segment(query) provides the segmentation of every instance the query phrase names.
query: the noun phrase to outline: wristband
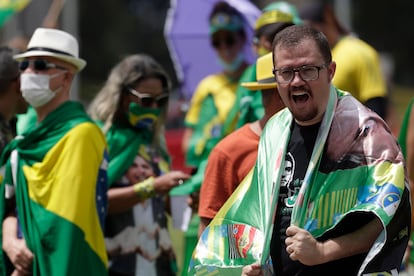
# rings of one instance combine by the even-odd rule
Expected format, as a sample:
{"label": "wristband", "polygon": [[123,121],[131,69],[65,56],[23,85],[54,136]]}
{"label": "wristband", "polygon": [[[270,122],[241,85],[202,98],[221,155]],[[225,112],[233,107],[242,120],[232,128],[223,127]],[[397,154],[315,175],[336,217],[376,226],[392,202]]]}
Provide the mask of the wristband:
{"label": "wristband", "polygon": [[152,176],[148,178],[141,182],[139,182],[133,185],[133,188],[137,196],[142,200],[144,200],[152,197],[156,194],[155,191],[155,187],[154,189],[155,180]]}

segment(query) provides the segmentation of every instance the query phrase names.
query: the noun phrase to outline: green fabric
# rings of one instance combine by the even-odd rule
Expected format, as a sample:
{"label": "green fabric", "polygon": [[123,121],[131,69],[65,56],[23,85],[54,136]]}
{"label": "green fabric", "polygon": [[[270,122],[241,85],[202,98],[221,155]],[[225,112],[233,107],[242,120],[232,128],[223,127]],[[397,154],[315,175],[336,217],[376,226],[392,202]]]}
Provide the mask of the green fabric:
{"label": "green fabric", "polygon": [[0,5],[0,26],[3,26],[8,20],[12,15],[18,12],[26,6],[30,1],[31,0],[14,0],[12,1],[3,1]]}
{"label": "green fabric", "polygon": [[409,124],[409,122],[411,114],[411,110],[414,102],[414,97],[409,103],[406,109],[402,122],[400,129],[399,138],[398,136],[398,141],[401,147],[402,152],[405,158],[407,157],[406,154],[407,154],[406,147],[406,141]]}
{"label": "green fabric", "polygon": [[[50,150],[52,146],[64,136],[68,130],[80,123],[91,121],[80,103],[69,101],[60,106],[49,114],[39,125],[35,126],[36,118],[36,113],[31,113],[29,123],[22,130],[20,134],[26,137],[22,140],[18,139],[13,140],[4,150],[1,160],[1,165],[4,165],[12,150],[16,148],[20,149],[19,153],[21,157],[28,160],[32,163],[41,161],[46,153]],[[42,136],[42,140],[38,138]]]}
{"label": "green fabric", "polygon": [[[414,98],[412,99],[411,99],[406,109],[402,122],[398,139],[402,152],[405,158],[407,158],[407,149],[406,151],[407,146],[406,142],[408,129],[409,127],[411,112],[414,102]],[[412,249],[410,253],[410,255],[409,260],[411,264],[414,264],[414,250]],[[412,233],[411,236],[411,242],[413,242],[414,244],[414,233]]]}
{"label": "green fabric", "polygon": [[181,274],[181,276],[187,276],[187,275],[191,276],[193,274],[188,274],[188,273],[187,269],[191,260],[192,254],[197,244],[198,240],[198,231],[200,222],[200,218],[197,214],[193,214],[189,224],[188,229],[185,233],[185,242],[184,247],[185,245],[183,260],[183,268]]}
{"label": "green fabric", "polygon": [[37,115],[35,109],[31,106],[29,106],[26,113],[17,115],[18,121],[17,120],[16,131],[19,136],[32,128],[36,126],[37,120]]}
{"label": "green fabric", "polygon": [[216,124],[218,123],[217,118],[218,111],[215,105],[213,95],[209,93],[203,102],[202,101],[200,114],[202,114],[199,118],[199,122],[194,127],[193,134],[190,139],[189,144],[189,148],[186,153],[186,160],[189,165],[193,166],[198,167],[202,161],[207,159],[210,152],[214,146],[222,137],[221,133],[217,133],[221,131]]}
{"label": "green fabric", "polygon": [[[26,128],[23,134],[25,139],[15,139],[6,148],[1,159],[1,166],[6,165],[5,177],[0,189],[0,193],[4,195],[6,186],[14,182],[12,174],[11,163],[9,157],[15,148],[18,152],[16,183],[16,200],[18,216],[24,238],[28,247],[33,253],[35,257],[33,264],[33,275],[91,275],[92,271],[88,270],[91,266],[82,266],[81,260],[93,264],[94,272],[104,276],[107,268],[100,258],[91,249],[85,241],[84,229],[81,229],[72,222],[48,210],[46,206],[41,206],[29,196],[29,190],[23,168],[42,161],[47,153],[72,129],[82,123],[91,121],[80,103],[67,101],[53,111],[39,124],[30,128]],[[1,216],[4,219],[6,201],[2,195],[0,208]],[[6,268],[3,264],[1,273]],[[67,254],[71,252],[77,252],[77,254]],[[59,177],[55,174],[54,178]]]}
{"label": "green fabric", "polygon": [[[409,201],[402,157],[394,138],[377,115],[365,108],[351,96],[332,87],[327,108],[317,138],[304,180],[294,206],[291,223],[307,230],[315,237],[319,237],[328,231],[341,226],[344,219],[355,212],[371,212],[381,220],[385,228],[376,241],[361,267],[360,272],[390,273],[389,268],[398,268],[408,240]],[[202,234],[195,250],[189,266],[192,275],[239,275],[243,266],[257,262],[261,262],[265,275],[271,275],[272,269],[269,252],[281,176],[284,170],[284,159],[290,136],[292,116],[288,109],[284,109],[268,121],[261,137],[256,165],[253,170],[242,182]],[[325,172],[319,170],[320,161],[325,148],[329,157],[324,168],[331,168]],[[339,159],[361,155],[367,158],[355,159],[355,166],[349,167],[347,160]],[[343,147],[339,147],[334,139],[340,137],[350,138]],[[384,139],[377,139],[377,135],[384,135]],[[392,220],[400,206],[396,219]],[[333,155],[339,150],[339,156]]]}
{"label": "green fabric", "polygon": [[245,82],[256,82],[256,64],[252,64],[244,71],[239,81],[239,84],[236,91],[236,99],[234,105],[230,111],[223,128],[226,135],[230,133],[235,129],[242,127],[245,123],[253,122],[262,118],[264,114],[264,108],[262,102],[262,98],[260,90],[250,90],[240,85]]}
{"label": "green fabric", "polygon": [[[108,168],[108,183],[111,187],[115,181],[119,180],[131,165],[139,150],[141,145],[150,145],[152,141],[152,135],[150,132],[142,130],[138,131],[132,128],[128,125],[117,124],[113,124],[106,134],[106,138],[108,145],[110,162]],[[161,153],[163,158],[169,163],[169,159],[165,143],[165,139],[161,139]],[[98,125],[102,126],[102,122],[98,122]]]}
{"label": "green fabric", "polygon": [[206,160],[213,147],[225,136],[223,129],[223,124],[227,117],[230,110],[234,104],[236,96],[235,91],[236,91],[238,82],[229,78],[224,73],[220,73],[207,76],[207,77],[201,80],[191,100],[191,103],[185,119],[185,125],[192,129],[192,134],[189,140],[188,147],[186,154],[186,161],[187,165],[198,168],[201,161]]}

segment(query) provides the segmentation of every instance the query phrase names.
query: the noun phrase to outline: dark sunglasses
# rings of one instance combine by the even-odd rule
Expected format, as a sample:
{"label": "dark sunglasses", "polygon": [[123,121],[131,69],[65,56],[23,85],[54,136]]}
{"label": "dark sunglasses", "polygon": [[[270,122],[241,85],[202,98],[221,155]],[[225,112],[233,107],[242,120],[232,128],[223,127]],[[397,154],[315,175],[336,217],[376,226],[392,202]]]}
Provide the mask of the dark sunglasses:
{"label": "dark sunglasses", "polygon": [[224,43],[226,47],[230,48],[231,47],[236,43],[236,38],[233,36],[231,36],[227,35],[229,36],[215,38],[213,37],[211,41],[212,46],[217,49],[218,48]]}
{"label": "dark sunglasses", "polygon": [[55,65],[57,64],[47,62],[46,60],[37,59],[35,60],[24,60],[19,63],[19,69],[22,71],[26,70],[30,65],[31,63],[35,71],[44,71],[48,70],[52,68],[55,68],[63,70],[67,70],[68,69],[58,65]]}
{"label": "dark sunglasses", "polygon": [[166,105],[169,97],[168,93],[163,93],[155,97],[152,96],[148,94],[142,93],[139,92],[132,88],[128,88],[128,91],[133,95],[140,99],[141,106],[146,107],[152,107],[155,102],[159,108],[160,107]]}

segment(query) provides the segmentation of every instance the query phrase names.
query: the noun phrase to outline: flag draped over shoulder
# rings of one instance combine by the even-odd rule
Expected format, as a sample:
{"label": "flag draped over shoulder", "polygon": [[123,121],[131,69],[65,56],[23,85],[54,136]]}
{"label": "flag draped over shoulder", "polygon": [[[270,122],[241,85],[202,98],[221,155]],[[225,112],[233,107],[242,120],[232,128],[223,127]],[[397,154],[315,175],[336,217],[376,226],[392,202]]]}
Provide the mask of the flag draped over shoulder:
{"label": "flag draped over shoulder", "polygon": [[90,120],[80,103],[66,102],[51,113],[37,126],[27,130],[21,138],[17,138],[9,144],[2,156],[2,165],[6,165],[5,178],[1,185],[1,214],[3,219],[5,212],[5,190],[8,197],[14,191],[16,200],[18,221],[28,248],[34,253],[33,275],[106,275],[107,260],[102,229],[103,221],[106,211],[106,195],[107,187],[106,168],[107,164],[106,143],[102,133],[96,125]]}
{"label": "flag draped over shoulder", "polygon": [[[327,109],[325,113],[303,183],[294,207],[291,220],[293,224],[309,231],[316,239],[343,226],[342,222],[348,215],[360,212],[370,212],[380,219],[384,228],[371,249],[361,267],[359,273],[380,273],[391,274],[398,269],[408,241],[410,220],[409,216],[410,208],[402,155],[398,145],[385,123],[374,113],[370,111],[348,94],[332,87]],[[269,251],[281,175],[284,167],[284,160],[290,135],[292,116],[288,109],[284,109],[273,117],[266,125],[259,146],[258,158],[254,169],[243,181],[202,234],[195,250],[189,268],[191,275],[240,275],[243,266],[257,262],[262,263],[265,274],[272,274],[272,269]]]}
{"label": "flag draped over shoulder", "polygon": [[[110,161],[108,169],[108,183],[111,187],[114,182],[120,179],[125,174],[127,170],[133,163],[134,159],[138,153],[143,154],[146,150],[142,149],[141,147],[151,146],[153,135],[151,131],[145,130],[137,131],[129,126],[123,125],[113,124],[106,134],[106,139],[108,144]],[[168,163],[170,162],[166,147],[165,140],[161,139],[160,149],[156,149],[167,162]],[[169,171],[168,164],[163,164],[161,161],[159,165],[162,173]],[[99,121],[98,124],[102,125]]]}
{"label": "flag draped over shoulder", "polygon": [[0,27],[4,25],[7,20],[14,14],[22,10],[30,1],[31,0],[3,0],[1,1],[0,2]]}

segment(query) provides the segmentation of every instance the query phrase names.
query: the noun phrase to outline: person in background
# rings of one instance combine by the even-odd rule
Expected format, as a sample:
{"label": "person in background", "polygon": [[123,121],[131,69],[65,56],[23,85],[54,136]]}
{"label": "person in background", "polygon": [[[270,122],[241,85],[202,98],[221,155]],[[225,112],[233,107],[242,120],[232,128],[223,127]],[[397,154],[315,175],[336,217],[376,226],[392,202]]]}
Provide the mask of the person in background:
{"label": "person in background", "polygon": [[[162,266],[162,262],[156,259],[168,257],[174,260],[175,258],[170,237],[168,231],[164,212],[165,212],[163,198],[158,196],[153,197],[138,203],[134,207],[132,216],[124,216],[126,224],[117,224],[120,232],[111,238],[106,238],[106,245],[108,253],[114,262],[119,262],[121,258],[125,260],[129,257],[135,260],[135,274],[129,273],[132,275],[168,275],[172,264],[167,263]],[[124,176],[121,185],[127,186],[131,183],[138,183],[144,181],[150,177],[156,177],[155,170],[150,160],[145,159],[150,156],[144,152],[138,154]],[[113,224],[110,229],[114,229]]]}
{"label": "person in background", "polygon": [[333,80],[333,84],[341,90],[348,91],[361,102],[369,108],[374,111],[387,121],[392,128],[395,123],[392,120],[391,108],[387,88],[387,84],[381,68],[379,53],[370,45],[349,32],[339,21],[335,13],[331,0],[316,0],[305,3],[299,7],[299,12],[300,16],[306,23],[323,32],[326,36],[332,51],[333,60],[337,63],[337,71]]}
{"label": "person in background", "polygon": [[25,112],[27,108],[27,104],[24,100],[20,91],[20,79],[19,81],[20,73],[18,63],[13,57],[13,50],[5,45],[0,48],[0,154],[6,145],[13,139],[16,134],[16,115]]}
{"label": "person in background", "polygon": [[[412,204],[414,201],[414,135],[414,114],[413,109],[414,99],[411,99],[406,109],[400,130],[398,138],[399,144],[400,142],[401,149],[406,161],[407,172],[410,185],[411,188],[410,193]],[[407,247],[405,259],[403,261],[402,267],[403,271],[400,271],[399,275],[406,276],[414,276],[414,252],[413,248],[414,236],[413,230],[414,222],[414,218],[413,205],[411,205],[411,237]]]}
{"label": "person in background", "polygon": [[[166,228],[166,195],[170,190],[191,176],[181,171],[170,171],[170,161],[165,142],[164,127],[170,89],[170,79],[162,67],[150,56],[143,54],[128,55],[112,68],[107,80],[89,106],[89,114],[100,126],[106,137],[109,149],[108,180],[109,184],[108,197],[108,214],[105,235],[108,239],[114,238],[127,228],[141,225],[144,220],[143,213],[152,227],[156,221],[160,227]],[[155,260],[146,261],[141,258],[139,250],[135,251],[124,250],[123,254],[112,254],[109,269],[110,275],[175,275],[170,266],[175,262],[174,255],[166,251],[156,256]],[[153,173],[144,179],[128,177],[128,170],[135,166],[136,157],[144,158],[152,167]],[[154,250],[159,250],[160,246],[158,238],[152,245]],[[139,234],[135,232],[131,239],[137,241]],[[108,252],[113,251],[113,247],[108,244]],[[145,213],[140,207],[146,206]]]}
{"label": "person in background", "polygon": [[0,266],[2,275],[10,275],[14,269],[13,275],[107,275],[107,258],[104,241],[103,230],[106,211],[107,173],[106,175],[107,153],[105,138],[99,128],[89,117],[81,104],[70,100],[70,91],[74,76],[85,67],[86,61],[78,57],[79,49],[77,39],[68,33],[57,29],[39,28],[32,35],[26,51],[13,57],[19,62],[21,91],[24,98],[33,108],[35,118],[23,133],[10,142],[4,150],[0,162],[6,172],[1,187],[1,197],[0,212],[2,219],[2,247],[13,267]]}
{"label": "person in background", "polygon": [[188,165],[198,169],[201,163],[205,162],[211,150],[223,137],[223,123],[230,109],[233,105],[235,100],[235,93],[240,77],[248,65],[245,59],[244,52],[245,43],[247,43],[244,28],[245,23],[242,14],[223,0],[216,3],[210,14],[209,21],[210,28],[209,32],[212,46],[215,50],[219,61],[223,68],[223,71],[206,77],[200,82],[191,100],[190,105],[185,118],[185,123],[186,127],[182,145],[183,151],[186,155],[186,161]]}
{"label": "person in background", "polygon": [[242,86],[262,94],[262,104],[265,111],[264,115],[261,119],[251,123],[247,123],[224,138],[216,145],[209,156],[203,183],[201,187],[198,213],[200,217],[199,237],[207,226],[225,202],[253,167],[256,161],[257,151],[260,135],[266,123],[270,118],[284,107],[277,90],[277,86],[271,71],[272,63],[272,54],[269,53],[257,59],[256,82],[245,82],[241,83]]}
{"label": "person in background", "polygon": [[[275,1],[266,6],[262,11],[262,13],[256,22],[253,46],[256,52],[259,57],[271,52],[271,47],[273,39],[276,33],[286,27],[295,24],[303,23],[299,17],[298,12],[295,6],[285,1]],[[241,83],[255,81],[256,79],[256,64],[251,64],[244,72],[239,81],[239,85],[236,92],[236,99],[234,104],[230,111],[224,124],[224,130],[227,135],[233,130],[241,127],[247,123],[256,121],[261,119],[264,113],[264,108],[262,104],[261,93],[242,86]]]}
{"label": "person in background", "polygon": [[188,265],[193,250],[197,242],[199,219],[196,209],[200,187],[203,179],[208,156],[213,148],[225,135],[223,127],[230,110],[234,104],[236,96],[236,90],[241,76],[248,65],[245,49],[247,42],[247,35],[245,29],[246,22],[242,14],[234,7],[224,1],[218,1],[213,7],[209,17],[209,33],[212,46],[223,69],[222,71],[208,76],[201,80],[192,97],[185,119],[185,127],[182,144],[182,149],[185,154],[187,166],[192,167],[193,171],[191,179],[170,193],[172,195],[178,195],[189,194],[193,209],[193,215],[185,235],[183,275],[187,275],[185,269]]}

